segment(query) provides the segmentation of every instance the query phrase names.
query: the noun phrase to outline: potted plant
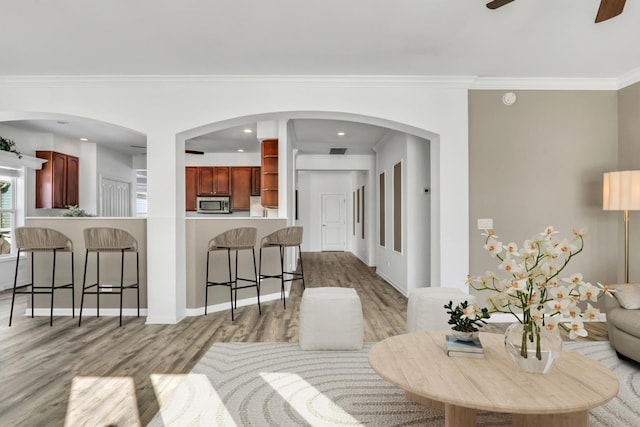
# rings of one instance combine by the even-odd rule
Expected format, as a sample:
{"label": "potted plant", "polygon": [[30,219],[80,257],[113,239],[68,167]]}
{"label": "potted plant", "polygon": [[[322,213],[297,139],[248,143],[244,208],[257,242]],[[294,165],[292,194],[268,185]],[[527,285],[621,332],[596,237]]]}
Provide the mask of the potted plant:
{"label": "potted plant", "polygon": [[66,210],[62,211],[62,212],[61,216],[66,217],[92,217],[95,216],[91,214],[86,212],[85,210],[80,208],[76,205],[69,205]]}
{"label": "potted plant", "polygon": [[473,340],[478,336],[479,328],[488,323],[483,319],[488,319],[490,315],[487,307],[481,308],[474,304],[470,304],[466,301],[462,302],[453,308],[453,301],[449,301],[444,307],[450,316],[448,324],[452,325],[453,336],[458,340],[467,341]]}
{"label": "potted plant", "polygon": [[17,158],[22,158],[22,157],[21,153],[17,151],[14,147],[15,147],[15,143],[13,140],[5,138],[1,136],[0,137],[0,150],[14,153],[19,157]]}

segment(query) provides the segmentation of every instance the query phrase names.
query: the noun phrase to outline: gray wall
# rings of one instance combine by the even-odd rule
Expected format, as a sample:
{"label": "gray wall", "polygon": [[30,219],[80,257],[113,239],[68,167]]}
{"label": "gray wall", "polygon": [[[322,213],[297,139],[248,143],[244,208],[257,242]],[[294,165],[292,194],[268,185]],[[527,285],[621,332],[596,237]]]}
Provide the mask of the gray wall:
{"label": "gray wall", "polygon": [[616,268],[622,248],[617,235],[619,214],[602,210],[602,173],[618,168],[618,107],[617,93],[613,91],[517,91],[518,102],[511,106],[505,106],[500,100],[505,91],[473,90],[469,94],[470,217],[470,273],[474,275],[483,274],[488,269],[498,273],[497,264],[483,248],[484,240],[477,228],[477,218],[493,218],[495,231],[504,243],[513,241],[519,245],[551,224],[565,236],[570,237],[572,229],[586,227],[588,231],[584,252],[574,259],[567,269],[567,273],[581,272],[588,282],[615,283],[618,278]]}
{"label": "gray wall", "polygon": [[[619,170],[640,170],[640,82],[622,89],[618,93],[618,100],[619,158]],[[630,214],[629,282],[640,283],[640,212],[632,211]],[[618,266],[620,281],[624,281],[623,265],[624,249],[624,232],[622,215],[619,211],[616,215],[619,227],[619,246],[620,260]]]}

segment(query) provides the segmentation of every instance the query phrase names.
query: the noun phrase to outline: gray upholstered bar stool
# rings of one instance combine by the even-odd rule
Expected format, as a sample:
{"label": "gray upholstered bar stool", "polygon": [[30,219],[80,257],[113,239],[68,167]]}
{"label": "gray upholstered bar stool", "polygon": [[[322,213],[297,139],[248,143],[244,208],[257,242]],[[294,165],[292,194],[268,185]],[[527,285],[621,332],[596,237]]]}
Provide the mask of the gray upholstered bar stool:
{"label": "gray upholstered bar stool", "polygon": [[[66,289],[71,290],[72,302],[72,316],[75,316],[74,281],[74,264],[73,245],[71,240],[65,235],[59,231],[47,228],[35,227],[18,227],[15,231],[15,239],[18,250],[17,256],[10,316],[9,323],[10,327],[12,323],[12,317],[15,299],[15,294],[31,294],[31,317],[34,318],[34,294],[51,294],[50,320],[50,326],[52,326],[54,302],[54,292],[57,290]],[[36,285],[34,278],[35,252],[47,252],[52,253],[52,266],[51,281],[50,285]],[[70,253],[71,278],[71,282],[64,284],[55,284],[56,264],[57,254],[60,252]],[[31,283],[17,286],[18,270],[21,252],[31,252]]]}
{"label": "gray upholstered bar stool", "polygon": [[[209,241],[207,255],[205,294],[205,315],[207,314],[208,296],[208,291],[211,286],[228,286],[230,291],[231,313],[232,321],[234,320],[234,309],[237,308],[237,290],[252,287],[256,287],[259,312],[261,315],[260,298],[260,285],[257,277],[255,251],[257,228],[253,227],[241,227],[232,229],[218,235]],[[210,261],[211,253],[224,250],[227,252],[228,270],[228,281],[220,282],[215,282],[210,280]],[[244,278],[238,277],[238,250],[252,250],[253,260],[254,279]],[[231,251],[235,251],[235,277],[232,273],[231,257]],[[238,286],[238,281],[251,283],[244,286]]]}
{"label": "gray upholstered bar stool", "polygon": [[[303,266],[300,246],[302,241],[303,231],[303,227],[299,226],[290,226],[278,230],[264,237],[261,241],[260,247],[259,276],[260,281],[269,278],[279,278],[281,281],[281,298],[286,310],[285,291],[285,282],[292,282],[296,280],[302,280],[303,288],[306,288],[304,278]],[[280,256],[280,273],[269,275],[262,274],[262,250],[271,247],[275,247],[279,248]],[[297,247],[300,260],[300,274],[296,271],[290,272],[284,270],[284,252],[286,247]]]}
{"label": "gray upholstered bar stool", "polygon": [[[109,294],[109,295],[120,294],[120,326],[122,326],[123,291],[127,289],[136,289],[137,295],[137,316],[140,316],[139,268],[139,257],[137,241],[130,233],[125,230],[105,227],[94,227],[83,230],[86,250],[86,254],[83,277],[83,282],[80,312],[78,326],[81,326],[82,313],[85,294],[89,294],[96,295],[96,309],[97,318],[99,315],[100,295]],[[100,281],[100,253],[120,253],[120,283],[117,285],[106,285]],[[134,283],[124,285],[125,253],[135,253],[136,265],[136,279]],[[87,274],[87,268],[90,252],[96,253],[96,282],[89,285],[86,284]]]}

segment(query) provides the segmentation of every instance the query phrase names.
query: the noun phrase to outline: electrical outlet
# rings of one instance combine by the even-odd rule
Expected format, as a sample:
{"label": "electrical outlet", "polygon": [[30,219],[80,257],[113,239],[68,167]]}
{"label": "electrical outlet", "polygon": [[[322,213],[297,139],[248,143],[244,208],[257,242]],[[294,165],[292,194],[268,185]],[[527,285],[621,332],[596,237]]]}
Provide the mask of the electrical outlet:
{"label": "electrical outlet", "polygon": [[493,228],[493,219],[491,218],[485,218],[483,219],[478,219],[477,222],[477,226],[478,230],[492,230]]}

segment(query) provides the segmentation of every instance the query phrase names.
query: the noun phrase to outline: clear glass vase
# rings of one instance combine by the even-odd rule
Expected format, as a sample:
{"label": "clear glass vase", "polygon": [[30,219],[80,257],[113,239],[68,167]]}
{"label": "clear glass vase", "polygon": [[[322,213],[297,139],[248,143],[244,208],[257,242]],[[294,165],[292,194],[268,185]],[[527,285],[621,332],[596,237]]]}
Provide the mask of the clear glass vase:
{"label": "clear glass vase", "polygon": [[514,323],[508,327],[505,333],[505,345],[507,352],[515,363],[521,370],[532,373],[544,374],[549,372],[562,350],[562,340],[557,329],[550,331],[543,327],[537,327],[532,324],[526,325],[519,323]]}

